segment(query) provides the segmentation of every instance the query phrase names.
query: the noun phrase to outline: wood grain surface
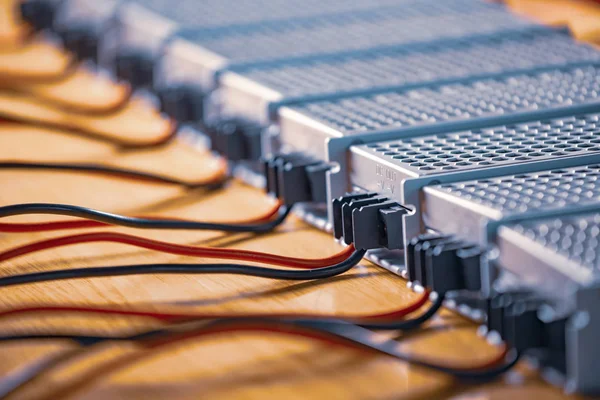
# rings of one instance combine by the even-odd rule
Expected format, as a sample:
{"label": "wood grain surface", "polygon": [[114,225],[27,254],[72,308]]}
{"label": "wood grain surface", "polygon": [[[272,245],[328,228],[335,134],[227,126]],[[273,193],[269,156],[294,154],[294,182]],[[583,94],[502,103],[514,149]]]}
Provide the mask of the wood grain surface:
{"label": "wood grain surface", "polygon": [[[82,399],[283,399],[559,399],[574,398],[543,382],[533,367],[524,361],[517,369],[493,383],[472,386],[457,383],[446,377],[381,356],[374,356],[300,339],[264,334],[227,334],[172,346],[114,373],[100,374],[101,369],[115,360],[139,356],[143,351],[128,344],[107,344],[79,353],[73,361],[57,367],[14,395],[15,399],[77,398]],[[405,280],[365,261],[360,266],[341,276],[318,282],[282,282],[237,276],[151,275],[77,280],[0,288],[0,309],[35,304],[140,305],[155,309],[218,311],[290,311],[354,315],[389,311],[415,301],[418,296],[407,288]],[[127,181],[77,173],[0,171],[0,205],[28,202],[51,202],[81,205],[119,213],[180,217],[211,221],[238,221],[260,215],[273,207],[273,201],[260,191],[235,181],[218,191],[186,190],[176,186]],[[178,140],[156,149],[123,151],[109,144],[61,130],[0,122],[0,160],[91,161],[137,168],[195,181],[211,175],[218,164],[212,155]],[[297,257],[324,257],[342,250],[330,235],[316,230],[293,217],[276,231],[265,235],[139,230],[124,228],[103,229],[180,243],[256,250]],[[392,332],[382,336],[397,336],[403,350],[454,365],[466,365],[491,359],[499,351],[476,334],[477,325],[445,310],[418,332],[402,336]],[[0,264],[0,275],[76,267],[165,262],[192,262],[200,260],[145,251],[114,244],[86,244],[41,252]],[[66,332],[135,331],[158,325],[146,319],[59,316],[47,317],[0,318],[0,333],[39,332],[58,327]],[[0,380],[43,358],[76,350],[72,343],[20,342],[0,344]],[[28,234],[0,234],[0,251],[43,238],[62,236],[64,232]],[[109,117],[105,125],[113,136],[127,135],[132,119]],[[73,92],[73,99],[80,98],[85,85],[64,85],[62,95]],[[64,218],[29,216],[9,218],[5,221],[45,221]],[[114,90],[99,90],[95,96],[114,96]],[[89,104],[98,104],[106,100],[97,98]],[[0,92],[4,99],[13,93]]]}

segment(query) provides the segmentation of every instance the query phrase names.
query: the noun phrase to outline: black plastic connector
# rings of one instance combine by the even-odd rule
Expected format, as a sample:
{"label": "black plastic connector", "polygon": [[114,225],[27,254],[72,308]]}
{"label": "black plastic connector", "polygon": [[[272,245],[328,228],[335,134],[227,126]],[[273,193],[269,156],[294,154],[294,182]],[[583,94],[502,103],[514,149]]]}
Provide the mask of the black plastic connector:
{"label": "black plastic connector", "polygon": [[287,205],[310,202],[326,202],[326,173],[331,167],[324,162],[313,159],[301,153],[291,153],[293,154],[279,155],[269,160],[264,163],[265,167],[266,189],[269,194],[277,198],[283,203]]}
{"label": "black plastic connector", "polygon": [[449,242],[454,240],[451,236],[434,233],[428,233],[417,236],[411,239],[405,248],[407,264],[406,266],[409,280],[412,282],[421,281],[424,268],[425,268],[425,252],[431,247],[439,243],[445,242]]}
{"label": "black plastic connector", "polygon": [[362,193],[348,194],[342,197],[333,200],[333,227],[334,235],[336,239],[342,239],[344,235],[343,226],[343,222],[342,207],[346,204],[352,201],[370,198],[376,196],[377,194],[373,192],[368,192],[366,193]]}
{"label": "black plastic connector", "polygon": [[484,251],[477,246],[460,240],[452,236],[437,234],[424,234],[412,239],[406,248],[407,256],[407,270],[410,281],[419,282],[422,286],[439,293],[444,293],[452,291],[481,291],[481,268]]}
{"label": "black plastic connector", "polygon": [[57,33],[61,40],[64,48],[74,54],[78,60],[90,60],[94,62],[98,61],[99,44],[100,40],[100,35],[93,29],[83,25],[57,30]]}
{"label": "black plastic connector", "polygon": [[488,332],[496,332],[508,346],[522,352],[534,349],[536,355],[541,357],[544,365],[552,367],[560,371],[565,371],[566,333],[567,317],[562,317],[549,321],[545,321],[540,318],[539,309],[544,306],[544,302],[534,297],[530,293],[524,292],[502,293],[489,300],[487,326]]}
{"label": "black plastic connector", "polygon": [[204,122],[204,102],[207,94],[198,88],[187,85],[163,88],[157,91],[157,96],[159,100],[161,111],[180,123]]}
{"label": "black plastic connector", "polygon": [[115,73],[118,78],[129,82],[132,87],[136,89],[141,88],[151,88],[153,84],[154,80],[155,59],[151,54],[142,52],[121,52],[116,56],[115,63]]}
{"label": "black plastic connector", "polygon": [[211,140],[213,150],[231,161],[256,161],[260,160],[262,153],[262,133],[264,129],[261,125],[253,122],[238,118],[230,118],[213,123],[206,127],[206,132]]}
{"label": "black plastic connector", "polygon": [[32,26],[34,30],[39,31],[51,29],[53,26],[56,14],[59,6],[58,2],[55,2],[47,0],[25,0],[20,3],[20,12],[22,20]]}
{"label": "black plastic connector", "polygon": [[347,244],[353,244],[358,249],[368,249],[386,248],[391,250],[404,248],[403,220],[404,216],[409,213],[409,209],[384,196],[380,196],[372,192],[368,193],[351,194],[335,199],[333,203],[333,213],[334,233],[335,237],[342,240]]}

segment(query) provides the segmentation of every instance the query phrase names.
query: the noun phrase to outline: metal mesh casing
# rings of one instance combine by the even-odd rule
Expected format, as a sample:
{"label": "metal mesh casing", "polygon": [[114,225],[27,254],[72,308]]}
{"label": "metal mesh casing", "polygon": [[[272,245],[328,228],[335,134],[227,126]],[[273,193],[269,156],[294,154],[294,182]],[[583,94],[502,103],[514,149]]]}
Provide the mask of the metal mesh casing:
{"label": "metal mesh casing", "polygon": [[497,226],[508,221],[531,219],[550,214],[563,215],[591,208],[600,207],[600,164],[586,166],[548,170],[534,173],[511,175],[490,179],[485,179],[428,187],[424,189],[423,201],[426,212],[424,218],[426,225],[431,228],[454,234],[484,243],[495,238]]}
{"label": "metal mesh casing", "polygon": [[500,7],[483,2],[466,0],[443,2],[428,0],[424,2],[412,2],[404,1],[395,7],[358,12],[341,17],[335,14],[250,25],[231,26],[226,28],[185,30],[180,31],[166,49],[164,62],[169,66],[164,70],[172,72],[175,76],[181,76],[177,69],[181,63],[194,63],[194,70],[201,70],[199,77],[189,74],[185,78],[208,87],[214,84],[215,75],[224,69],[233,66],[241,66],[325,57],[377,48],[381,51],[386,47],[450,38],[461,38],[514,30],[519,30],[539,25],[516,17]]}
{"label": "metal mesh casing", "polygon": [[403,46],[380,51],[367,51],[304,61],[263,65],[252,67],[230,68],[220,76],[219,83],[222,102],[228,113],[260,121],[268,121],[280,106],[309,101],[340,98],[362,94],[366,95],[404,88],[414,88],[433,84],[467,81],[513,73],[600,60],[600,51],[590,46],[576,43],[563,31],[537,28],[503,34],[460,40],[448,40],[410,46]]}
{"label": "metal mesh casing", "polygon": [[478,39],[437,42],[413,47],[402,47],[374,52],[366,52],[305,62],[242,69],[233,71],[245,78],[278,92],[284,97],[303,96],[327,92],[342,92],[366,88],[409,85],[416,83],[436,81],[451,78],[466,78],[488,73],[504,73],[508,71],[596,60],[600,60],[600,51],[590,46],[577,44],[566,33],[549,30],[528,30]]}
{"label": "metal mesh casing", "polygon": [[549,252],[553,252],[555,256],[560,257],[596,275],[600,275],[600,212],[570,217],[557,217],[540,220],[528,221],[507,227],[504,233],[500,232],[501,236],[506,236],[509,229],[522,236],[524,240],[532,241],[543,247]]}
{"label": "metal mesh casing", "polygon": [[[315,17],[323,15],[334,14],[342,16],[348,13],[363,13],[382,8],[402,6],[403,3],[414,5],[416,0],[357,0],[353,1],[341,0],[306,0],[300,1],[278,0],[204,0],[200,3],[196,0],[180,0],[175,2],[168,0],[144,0],[135,2],[154,12],[183,25],[192,25],[201,27],[205,29],[212,29],[229,26],[254,24],[262,22]],[[465,6],[475,4],[473,0],[459,1],[453,1],[449,3],[461,3]]]}
{"label": "metal mesh casing", "polygon": [[373,143],[398,138],[414,138],[432,134],[439,135],[451,132],[554,118],[570,115],[594,112],[600,110],[600,67],[592,65],[558,68],[542,72],[516,74],[494,79],[484,79],[466,83],[440,85],[410,90],[397,90],[369,96],[355,96],[337,100],[316,102],[279,108],[278,119],[280,128],[279,143],[285,151],[304,151],[326,161],[338,163],[340,167],[338,172],[329,176],[328,187],[330,199],[341,196],[350,189],[347,150],[354,143]]}
{"label": "metal mesh casing", "polygon": [[490,166],[538,160],[542,161],[563,156],[577,156],[600,151],[600,114],[591,114],[540,121],[533,121],[524,123],[412,138],[377,143],[361,146],[363,151],[378,155],[385,162],[400,165],[412,176],[428,175],[460,170],[462,171]]}
{"label": "metal mesh casing", "polygon": [[[352,186],[381,193],[415,209],[415,214],[408,225],[405,239],[414,236],[428,228],[461,235],[470,240],[486,243],[488,234],[482,221],[500,220],[504,217],[503,210],[488,206],[486,202],[497,201],[520,215],[527,204],[537,211],[544,208],[545,200],[536,198],[538,192],[544,193],[550,206],[563,209],[571,204],[581,205],[588,199],[593,202],[599,201],[600,189],[585,187],[595,185],[597,167],[577,167],[573,173],[569,168],[600,160],[600,114],[586,114],[572,117],[528,121],[523,123],[381,142],[350,147],[349,179]],[[556,168],[553,174],[565,178],[560,184],[563,195],[553,194],[557,189],[545,172],[538,177],[526,175],[533,171],[546,170]],[[517,174],[522,181],[514,185],[514,191],[508,190],[502,180],[515,178],[497,178]],[[579,174],[572,184],[568,185],[569,173]],[[541,189],[545,181],[549,185],[547,194]],[[536,183],[541,186],[534,189],[527,186]],[[523,201],[515,203],[513,197],[519,197]],[[585,179],[580,176],[585,171]],[[489,185],[489,192],[484,186]]]}
{"label": "metal mesh casing", "polygon": [[239,28],[213,32],[202,30],[181,33],[181,37],[235,63],[252,63],[323,54],[361,50],[374,47],[397,45],[453,37],[459,38],[476,34],[483,34],[532,26],[533,23],[519,19],[501,9],[439,15],[435,13],[413,18],[402,9],[398,9],[393,12],[387,11],[375,16],[370,15],[364,18],[343,19],[324,17],[317,21],[264,24],[252,29]]}
{"label": "metal mesh casing", "polygon": [[372,96],[347,98],[334,101],[325,101],[292,107],[293,111],[316,121],[337,132],[339,136],[373,132],[441,122],[507,114],[558,106],[567,106],[596,101],[600,98],[600,67],[593,65],[585,67],[566,68],[537,73],[516,75],[499,79],[489,79],[463,84],[458,84],[404,91],[393,91]]}

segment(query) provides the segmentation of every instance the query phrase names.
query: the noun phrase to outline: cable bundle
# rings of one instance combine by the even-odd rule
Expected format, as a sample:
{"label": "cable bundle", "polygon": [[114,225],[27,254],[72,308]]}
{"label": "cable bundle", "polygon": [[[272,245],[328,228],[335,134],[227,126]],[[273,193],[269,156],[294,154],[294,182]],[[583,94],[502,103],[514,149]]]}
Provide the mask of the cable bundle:
{"label": "cable bundle", "polygon": [[[34,307],[11,310],[0,313],[0,318],[28,313],[49,313],[104,314],[154,318],[167,323],[165,328],[151,330],[131,335],[98,335],[54,334],[1,337],[0,341],[15,340],[71,340],[87,348],[107,341],[131,341],[145,351],[113,361],[94,372],[91,381],[96,381],[106,375],[117,371],[142,360],[169,346],[214,335],[236,332],[255,332],[302,337],[338,346],[385,355],[414,365],[450,375],[462,380],[487,380],[492,379],[513,367],[519,359],[519,353],[505,349],[494,358],[484,363],[467,367],[458,367],[413,356],[400,351],[395,340],[379,341],[368,328],[374,326],[364,321],[379,320],[388,320],[385,329],[409,329],[419,326],[436,311],[443,299],[439,297],[431,308],[420,317],[404,320],[402,318],[420,308],[429,297],[427,292],[415,302],[406,307],[388,313],[343,319],[332,319],[328,316],[312,316],[296,314],[278,315],[273,314],[253,315],[152,312],[124,308],[116,309],[97,307],[88,308],[71,306]],[[60,354],[25,371],[0,396],[13,393],[45,372],[79,355],[79,351]],[[87,379],[65,390],[70,392],[89,384],[91,380]]]}

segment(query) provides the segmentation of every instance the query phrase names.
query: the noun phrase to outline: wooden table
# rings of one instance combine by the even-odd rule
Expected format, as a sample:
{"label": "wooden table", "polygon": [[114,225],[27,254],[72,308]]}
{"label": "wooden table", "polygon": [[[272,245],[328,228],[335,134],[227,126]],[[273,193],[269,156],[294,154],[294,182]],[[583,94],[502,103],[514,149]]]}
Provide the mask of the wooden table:
{"label": "wooden table", "polygon": [[[370,355],[302,339],[265,334],[226,334],[173,346],[115,373],[100,375],[101,368],[117,359],[133,357],[142,351],[131,345],[112,343],[81,353],[74,362],[56,368],[13,396],[22,399],[73,397],[87,399],[221,398],[258,399],[268,398],[379,399],[493,399],[572,398],[542,381],[527,362],[495,382],[479,386],[461,385],[444,376],[381,356]],[[30,304],[143,305],[148,307],[211,311],[292,311],[352,315],[383,312],[411,303],[419,296],[408,289],[403,279],[365,261],[349,273],[324,281],[291,283],[236,276],[151,275],[78,280],[0,288],[0,309]],[[235,181],[219,192],[187,191],[174,186],[126,181],[73,173],[0,171],[0,205],[28,202],[51,202],[77,204],[120,213],[147,214],[218,221],[232,221],[260,215],[274,204],[260,191]],[[0,122],[0,159],[86,160],[158,170],[182,177],[202,177],[214,162],[211,156],[178,141],[160,149],[123,152],[105,143],[48,130]],[[293,217],[275,232],[259,236],[247,234],[227,235],[216,232],[143,231],[121,228],[103,229],[180,243],[249,249],[300,257],[323,257],[341,250],[328,234],[313,229]],[[476,325],[446,310],[419,332],[398,337],[403,350],[454,365],[468,365],[490,359],[499,351],[476,334]],[[166,255],[113,244],[88,244],[46,251],[0,264],[1,275],[60,268],[165,262],[194,262],[191,258]],[[53,327],[72,331],[89,330],[134,331],[158,325],[153,321],[120,317],[84,318],[64,315],[45,318],[27,317],[0,319],[0,333],[39,331]],[[43,357],[75,348],[69,342],[31,342],[0,343],[0,376],[14,372]],[[0,234],[0,250],[67,233],[59,232],[40,234]],[[13,222],[57,219],[36,216],[11,218]]]}

